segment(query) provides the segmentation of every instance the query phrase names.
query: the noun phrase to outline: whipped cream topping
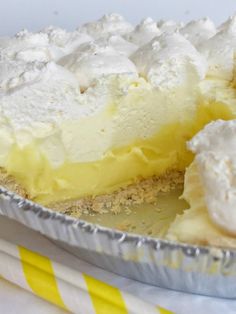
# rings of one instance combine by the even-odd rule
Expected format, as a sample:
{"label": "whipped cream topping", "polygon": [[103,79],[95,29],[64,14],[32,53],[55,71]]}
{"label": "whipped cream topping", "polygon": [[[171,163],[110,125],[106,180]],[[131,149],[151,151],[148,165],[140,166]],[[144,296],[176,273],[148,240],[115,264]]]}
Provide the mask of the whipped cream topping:
{"label": "whipped cream topping", "polygon": [[133,26],[125,20],[122,16],[118,14],[113,13],[111,14],[107,14],[98,20],[94,22],[87,23],[80,27],[78,29],[79,32],[84,32],[95,38],[95,39],[107,34],[111,34],[120,35],[130,32],[133,30]]}
{"label": "whipped cream topping", "polygon": [[[207,18],[190,22],[185,25],[171,21],[160,21],[156,22],[149,18],[142,20],[135,28],[127,22],[119,14],[109,14],[94,22],[88,23],[80,27],[75,31],[69,32],[57,27],[50,26],[37,33],[31,33],[25,30],[21,31],[12,38],[0,41],[0,85],[3,86],[2,81],[7,81],[13,76],[24,70],[27,63],[34,62],[49,62],[54,61],[65,67],[77,76],[78,82],[83,90],[94,84],[94,80],[114,74],[131,73],[136,77],[138,73],[147,79],[152,86],[162,88],[169,88],[190,82],[201,80],[207,75],[232,81],[234,74],[234,48],[236,44],[235,27],[235,17],[232,17],[218,28],[217,33],[214,24]],[[192,46],[196,45],[198,51]],[[12,68],[15,63],[15,69]]]}
{"label": "whipped cream topping", "polygon": [[145,77],[153,86],[161,88],[170,88],[178,86],[182,84],[191,83],[202,80],[205,77],[207,65],[204,57],[202,57],[191,43],[181,35],[178,33],[167,34],[165,33],[158,37],[155,37],[152,41],[135,52],[131,57],[131,58],[137,67],[139,74]]}
{"label": "whipped cream topping", "polygon": [[161,34],[161,32],[159,28],[157,27],[157,23],[150,18],[150,17],[141,21],[140,24],[138,24],[132,32],[125,35],[125,38],[131,42],[139,46],[141,46],[149,42],[155,37]]}
{"label": "whipped cream topping", "polygon": [[229,20],[220,26],[220,30],[216,35],[198,45],[198,50],[207,58],[208,66],[208,73],[210,76],[217,77],[221,79],[225,79],[229,81],[233,79],[234,69],[234,61],[236,45],[236,16],[230,18]]}
{"label": "whipped cream topping", "polygon": [[116,51],[112,46],[109,46],[100,41],[94,41],[94,42],[82,45],[73,53],[61,59],[59,63],[72,72],[76,75],[79,83],[82,89],[85,89],[93,83],[93,82],[101,77],[113,74],[129,73],[134,75],[134,77],[137,77],[137,71],[135,65],[125,56]]}
{"label": "whipped cream topping", "polygon": [[[137,100],[136,106],[137,112],[128,103],[129,97],[137,92],[141,99],[147,90],[162,99],[163,94],[159,95],[159,88],[170,98],[183,88],[188,93],[190,88],[200,86],[206,75],[232,80],[234,74],[235,18],[233,17],[221,26],[214,36],[215,28],[209,20],[201,20],[184,25],[170,21],[162,21],[156,22],[149,18],[142,21],[135,28],[119,15],[111,14],[103,17],[96,22],[88,23],[71,32],[51,26],[35,33],[24,30],[18,33],[12,38],[0,38],[0,119],[1,123],[0,134],[0,166],[5,165],[7,152],[14,143],[21,147],[32,141],[40,139],[40,146],[51,161],[57,165],[59,161],[55,156],[65,156],[65,160],[82,161],[90,161],[100,159],[109,147],[122,145],[142,136],[152,136],[161,122],[158,117],[152,118],[156,114],[155,103],[150,102],[150,107],[143,109],[143,102]],[[120,97],[124,97],[128,94],[125,106],[117,109]],[[136,123],[140,116],[140,110],[147,118],[140,127],[140,123]],[[113,108],[117,116],[110,119],[108,106]],[[177,99],[183,103],[181,91]],[[99,114],[104,115],[97,120],[93,117]],[[51,147],[61,147],[57,153]],[[170,88],[175,90],[174,94],[169,93]],[[71,131],[70,126],[74,125],[75,131]],[[119,116],[115,110],[122,112]],[[197,46],[197,51],[192,42]],[[72,138],[75,133],[77,138]]]}
{"label": "whipped cream topping", "polygon": [[218,120],[209,124],[192,139],[188,144],[189,149],[196,154],[195,161],[197,164],[205,195],[205,202],[209,215],[214,223],[228,232],[236,235],[236,153],[236,120],[226,121]]}
{"label": "whipped cream topping", "polygon": [[184,27],[180,29],[180,33],[184,35],[186,39],[188,39],[191,43],[197,47],[200,44],[204,41],[207,40],[212,37],[216,34],[216,28],[213,22],[208,18],[204,18],[199,20],[193,21],[191,21],[184,26]]}

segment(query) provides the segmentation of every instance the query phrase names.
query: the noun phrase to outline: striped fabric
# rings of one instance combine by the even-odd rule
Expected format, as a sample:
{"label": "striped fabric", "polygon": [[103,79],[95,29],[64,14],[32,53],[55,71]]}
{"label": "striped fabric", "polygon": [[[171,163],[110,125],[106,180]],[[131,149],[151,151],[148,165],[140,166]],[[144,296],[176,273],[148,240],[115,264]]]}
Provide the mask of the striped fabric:
{"label": "striped fabric", "polygon": [[115,287],[94,278],[86,274],[78,272],[63,265],[55,262],[46,257],[30,251],[23,247],[17,246],[0,239],[0,274],[3,278],[12,282],[42,298],[72,313],[93,314],[151,314],[156,313],[167,314],[171,312],[157,306],[148,303]]}

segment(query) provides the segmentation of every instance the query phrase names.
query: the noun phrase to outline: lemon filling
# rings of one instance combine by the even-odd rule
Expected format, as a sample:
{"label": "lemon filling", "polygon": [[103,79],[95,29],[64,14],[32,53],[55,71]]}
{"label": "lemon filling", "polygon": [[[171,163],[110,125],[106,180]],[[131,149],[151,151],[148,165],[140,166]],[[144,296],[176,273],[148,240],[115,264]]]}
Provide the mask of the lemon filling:
{"label": "lemon filling", "polygon": [[52,167],[46,156],[40,150],[36,144],[30,144],[21,149],[15,145],[11,150],[8,156],[5,168],[8,174],[12,175],[26,190],[30,198],[45,205],[56,202],[71,199],[78,199],[87,196],[94,196],[112,193],[121,187],[125,187],[142,179],[154,176],[160,176],[171,170],[184,170],[191,162],[194,156],[186,148],[186,141],[190,139],[206,124],[210,121],[220,118],[226,119],[232,119],[235,115],[233,111],[234,107],[228,103],[212,101],[206,101],[198,104],[194,115],[189,115],[188,119],[181,121],[180,117],[176,112],[176,121],[162,126],[155,135],[148,138],[135,140],[132,144],[107,150],[104,154],[102,158],[96,161],[84,162],[72,162],[66,161],[62,164],[56,167]]}

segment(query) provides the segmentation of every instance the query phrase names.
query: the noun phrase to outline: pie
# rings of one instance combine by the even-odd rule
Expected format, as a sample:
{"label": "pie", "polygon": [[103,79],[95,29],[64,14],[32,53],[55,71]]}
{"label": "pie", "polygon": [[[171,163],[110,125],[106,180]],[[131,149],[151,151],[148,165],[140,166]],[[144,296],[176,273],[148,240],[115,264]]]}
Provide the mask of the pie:
{"label": "pie", "polygon": [[[185,25],[171,21],[154,21],[150,18],[145,19],[134,27],[118,14],[103,15],[98,21],[88,23],[71,32],[51,26],[33,34],[25,30],[17,33],[14,37],[0,40],[0,152],[1,184],[36,202],[63,212],[90,210],[102,212],[104,208],[118,212],[120,204],[152,202],[155,198],[158,191],[166,191],[183,183],[185,170],[194,160],[194,152],[188,149],[186,143],[209,122],[220,119],[225,121],[236,118],[236,103],[234,67],[236,40],[236,17],[231,17],[217,28],[209,18],[192,21]],[[196,179],[194,162],[186,172],[184,197],[191,203],[192,199],[188,187],[188,182]],[[170,232],[169,237],[179,237]]]}

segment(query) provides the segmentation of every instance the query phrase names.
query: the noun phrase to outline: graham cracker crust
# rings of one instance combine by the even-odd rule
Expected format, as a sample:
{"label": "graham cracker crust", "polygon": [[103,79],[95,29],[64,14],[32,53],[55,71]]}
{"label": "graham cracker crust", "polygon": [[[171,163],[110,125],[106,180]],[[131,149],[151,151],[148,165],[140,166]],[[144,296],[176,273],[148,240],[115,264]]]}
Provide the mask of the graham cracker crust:
{"label": "graham cracker crust", "polygon": [[[88,214],[93,212],[104,213],[111,211],[116,214],[122,210],[134,205],[145,203],[152,204],[156,203],[158,193],[163,192],[167,192],[178,187],[182,187],[184,182],[184,172],[178,171],[171,171],[159,177],[154,176],[150,178],[141,180],[124,188],[121,188],[110,194],[101,195],[94,197],[85,197],[81,199],[62,201],[55,203],[48,204],[47,207],[51,209],[74,217],[78,217],[82,214]],[[0,185],[1,185],[25,198],[30,199],[25,189],[16,182],[16,180],[1,169],[0,172]]]}
{"label": "graham cracker crust", "polygon": [[25,198],[30,199],[25,189],[18,183],[17,182],[13,177],[8,174],[7,173],[4,169],[0,168],[0,185],[17,194]]}

